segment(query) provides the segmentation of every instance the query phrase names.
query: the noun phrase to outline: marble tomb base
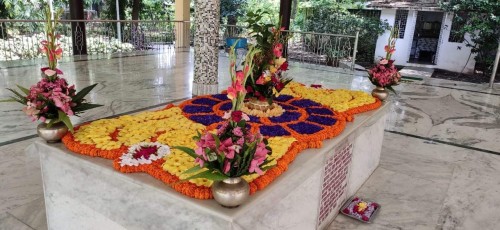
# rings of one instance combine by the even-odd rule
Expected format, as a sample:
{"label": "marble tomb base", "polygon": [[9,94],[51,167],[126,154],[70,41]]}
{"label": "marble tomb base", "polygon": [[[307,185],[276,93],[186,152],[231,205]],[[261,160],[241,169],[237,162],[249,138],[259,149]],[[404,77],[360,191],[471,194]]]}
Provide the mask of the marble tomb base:
{"label": "marble tomb base", "polygon": [[386,103],[377,110],[356,115],[353,122],[348,122],[344,131],[338,136],[324,142],[322,149],[309,149],[300,153],[288,169],[265,189],[254,194],[240,207],[232,209],[223,208],[213,200],[199,200],[187,197],[175,191],[168,186],[146,174],[140,173],[126,174],[116,171],[112,166],[112,161],[100,158],[94,158],[70,152],[61,144],[47,144],[41,141],[36,142],[27,150],[40,153],[48,229],[94,229],[224,229],[323,229],[333,221],[344,201],[357,191],[377,167],[379,163],[385,125],[386,115],[389,105]]}

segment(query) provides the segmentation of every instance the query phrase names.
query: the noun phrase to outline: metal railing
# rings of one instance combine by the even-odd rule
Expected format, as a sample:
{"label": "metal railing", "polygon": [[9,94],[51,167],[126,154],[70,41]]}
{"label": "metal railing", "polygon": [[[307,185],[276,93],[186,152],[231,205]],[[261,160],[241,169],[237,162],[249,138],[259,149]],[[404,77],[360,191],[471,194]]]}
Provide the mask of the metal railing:
{"label": "metal railing", "polygon": [[[334,34],[294,31],[284,31],[290,38],[288,41],[286,55],[288,59],[296,62],[344,68],[354,70],[355,65],[359,32],[357,32],[353,35]],[[220,36],[221,47],[224,47],[226,38],[231,37],[243,37],[249,39],[250,43],[254,42],[249,38],[248,31],[245,26],[225,25],[221,25],[219,36]]]}
{"label": "metal railing", "polygon": [[[187,28],[188,32],[191,22],[179,21],[113,20],[61,20],[57,31],[61,36],[59,42],[63,49],[63,56],[67,56],[83,54],[82,49],[86,44],[87,55],[109,54],[123,52],[150,50],[160,52],[169,49],[173,49],[176,41],[176,30]],[[41,20],[8,20],[0,19],[0,61],[11,60],[19,60],[39,58],[43,56],[39,51],[41,41],[45,40],[44,27],[45,21]],[[118,22],[120,26],[121,37],[118,36]],[[75,44],[73,44],[72,34],[75,38]],[[85,41],[81,38],[86,37]],[[189,39],[189,35],[185,38]]]}

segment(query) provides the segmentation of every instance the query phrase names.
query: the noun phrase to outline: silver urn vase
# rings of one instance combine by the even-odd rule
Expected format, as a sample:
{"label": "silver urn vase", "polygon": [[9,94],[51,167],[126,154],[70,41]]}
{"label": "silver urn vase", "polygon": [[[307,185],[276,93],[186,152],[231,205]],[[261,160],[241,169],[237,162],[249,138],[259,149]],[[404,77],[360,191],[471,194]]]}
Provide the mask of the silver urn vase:
{"label": "silver urn vase", "polygon": [[39,136],[40,137],[49,143],[52,143],[59,142],[68,131],[68,129],[64,123],[60,122],[55,124],[51,125],[51,127],[47,127],[47,123],[43,123],[39,124],[37,128],[37,132]]}
{"label": "silver urn vase", "polygon": [[371,92],[372,96],[377,98],[383,101],[387,99],[389,95],[388,91],[384,88],[382,87],[378,87],[378,86]]}
{"label": "silver urn vase", "polygon": [[230,178],[219,181],[214,182],[211,189],[214,198],[218,203],[224,207],[231,208],[235,208],[242,204],[248,197],[250,189],[249,184],[245,180],[240,177],[233,177],[235,178]]}

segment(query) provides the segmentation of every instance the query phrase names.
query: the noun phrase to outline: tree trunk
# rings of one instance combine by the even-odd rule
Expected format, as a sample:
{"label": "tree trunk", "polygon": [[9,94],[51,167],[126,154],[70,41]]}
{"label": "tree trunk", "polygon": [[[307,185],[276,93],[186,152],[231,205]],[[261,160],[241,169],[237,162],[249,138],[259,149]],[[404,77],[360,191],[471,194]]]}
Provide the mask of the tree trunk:
{"label": "tree trunk", "polygon": [[141,8],[141,0],[133,0],[132,15],[132,20],[139,20],[139,16]]}
{"label": "tree trunk", "polygon": [[292,6],[291,19],[295,19],[296,13],[297,15],[298,0],[292,0]]}

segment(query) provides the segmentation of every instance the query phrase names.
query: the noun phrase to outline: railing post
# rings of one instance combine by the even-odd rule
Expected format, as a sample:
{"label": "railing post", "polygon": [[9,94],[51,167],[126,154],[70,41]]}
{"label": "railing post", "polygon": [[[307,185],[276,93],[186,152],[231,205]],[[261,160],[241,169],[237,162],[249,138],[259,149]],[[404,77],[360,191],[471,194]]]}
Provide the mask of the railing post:
{"label": "railing post", "polygon": [[500,57],[500,42],[499,42],[497,50],[497,52],[494,63],[492,73],[490,80],[489,88],[493,89],[493,87],[497,71]]}
{"label": "railing post", "polygon": [[353,51],[352,62],[351,71],[354,71],[355,67],[356,56],[357,54],[357,50],[359,35],[359,30],[357,30],[356,33],[355,38],[355,42]]}
{"label": "railing post", "polygon": [[117,37],[118,41],[122,42],[121,28],[120,17],[119,0],[117,0],[115,1],[116,7],[116,12],[117,28]]}
{"label": "railing post", "polygon": [[[72,37],[73,55],[87,55],[86,33],[85,26],[85,22],[71,22],[72,33]],[[72,20],[84,20],[84,10],[83,0],[69,0],[70,12],[70,16]]]}

